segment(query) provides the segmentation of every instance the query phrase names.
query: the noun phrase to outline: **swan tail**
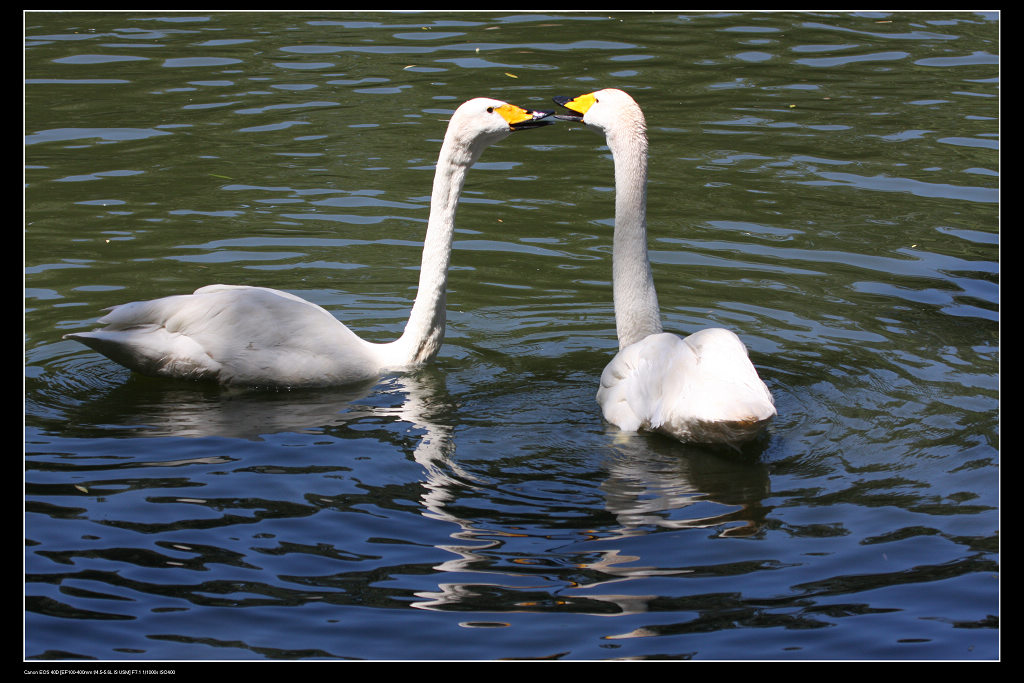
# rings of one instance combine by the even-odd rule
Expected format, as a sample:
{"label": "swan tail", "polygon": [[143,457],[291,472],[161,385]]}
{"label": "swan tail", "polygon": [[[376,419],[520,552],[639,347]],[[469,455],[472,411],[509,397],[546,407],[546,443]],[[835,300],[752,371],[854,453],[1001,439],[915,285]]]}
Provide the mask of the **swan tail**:
{"label": "swan tail", "polygon": [[130,369],[145,375],[197,379],[215,378],[220,370],[219,364],[210,357],[201,346],[187,336],[167,330],[167,321],[189,301],[189,295],[177,295],[149,301],[137,301],[110,308],[106,314],[97,321],[105,327],[91,331],[66,334],[64,338],[77,341]]}
{"label": "swan tail", "polygon": [[186,336],[170,333],[166,329],[153,325],[120,330],[105,328],[92,331],[67,334],[63,337],[80,342],[132,371],[151,376],[201,380],[216,379],[220,371],[220,364],[215,361],[197,344]]}
{"label": "swan tail", "polygon": [[655,334],[623,349],[604,371],[597,399],[607,420],[627,431],[647,430],[663,433],[685,442],[726,445],[735,448],[755,438],[776,413],[772,396],[748,358],[745,346],[732,332],[716,328],[702,331],[684,339],[668,333]]}

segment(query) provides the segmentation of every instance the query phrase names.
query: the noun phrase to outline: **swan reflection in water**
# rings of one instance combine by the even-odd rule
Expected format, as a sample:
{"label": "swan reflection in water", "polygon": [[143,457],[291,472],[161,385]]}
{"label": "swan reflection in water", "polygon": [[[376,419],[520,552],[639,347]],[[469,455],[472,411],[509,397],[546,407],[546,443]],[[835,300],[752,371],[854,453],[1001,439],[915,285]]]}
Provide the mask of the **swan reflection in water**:
{"label": "swan reflection in water", "polygon": [[[686,446],[660,435],[622,434],[612,427],[597,436],[607,447],[597,466],[604,470],[582,484],[589,494],[602,497],[604,510],[594,510],[592,497],[574,509],[572,501],[519,499],[519,506],[503,514],[498,508],[517,483],[504,457],[462,463],[456,455],[457,401],[447,392],[442,371],[428,368],[356,388],[284,392],[247,392],[133,377],[104,396],[85,401],[69,412],[68,421],[79,425],[100,424],[120,435],[164,437],[215,437],[261,441],[278,434],[325,434],[344,439],[362,425],[399,425],[398,429],[374,430],[373,437],[391,439],[421,467],[421,479],[406,484],[419,487],[420,515],[455,526],[447,535],[451,542],[436,545],[452,557],[432,567],[440,580],[446,575],[459,580],[438,583],[436,590],[416,591],[412,606],[423,609],[493,609],[493,591],[503,589],[513,594],[540,580],[516,547],[536,537],[571,570],[564,598],[579,601],[581,611],[607,613],[610,606],[618,613],[642,611],[656,595],[626,595],[625,584],[634,579],[657,575],[689,573],[695,559],[672,571],[645,564],[642,549],[647,536],[689,529],[706,529],[725,537],[757,534],[767,513],[760,503],[770,490],[767,469],[762,463]],[[578,524],[545,524],[537,522],[564,513],[582,518]],[[209,461],[209,450],[196,458],[149,463],[155,465],[178,465]],[[240,457],[227,450],[219,462],[228,463]],[[550,538],[565,538],[552,546]],[[567,470],[553,474],[565,478]]]}
{"label": "swan reflection in water", "polygon": [[[608,452],[604,460],[604,479],[600,485],[605,511],[614,517],[614,524],[594,518],[592,527],[537,527],[534,517],[557,513],[557,500],[519,525],[515,534],[508,533],[513,521],[496,528],[448,512],[440,503],[460,498],[459,491],[444,490],[449,484],[440,480],[426,481],[424,486],[433,492],[423,500],[432,503],[425,514],[460,525],[459,531],[450,535],[461,543],[443,546],[455,556],[435,569],[474,580],[440,583],[437,591],[420,591],[415,607],[438,610],[476,607],[484,611],[501,611],[494,603],[496,592],[508,591],[515,594],[531,586],[550,592],[550,580],[530,571],[531,565],[549,568],[553,562],[566,567],[566,584],[558,593],[567,603],[561,608],[596,614],[647,612],[647,606],[661,595],[628,593],[629,581],[654,576],[689,574],[703,562],[698,558],[685,558],[677,569],[665,569],[663,548],[649,565],[645,563],[642,549],[647,542],[664,543],[653,536],[692,529],[706,529],[723,538],[753,536],[763,528],[768,510],[761,502],[770,492],[768,468],[759,462],[678,444],[664,437],[639,434],[623,437],[608,429]],[[563,543],[545,543],[546,554],[537,558],[519,557],[513,561],[524,564],[524,571],[514,578],[509,559],[495,561],[513,551],[518,538],[531,535],[545,539],[567,538]],[[522,602],[507,605],[513,611],[530,611],[530,605]],[[421,452],[418,461],[430,460],[434,455]]]}

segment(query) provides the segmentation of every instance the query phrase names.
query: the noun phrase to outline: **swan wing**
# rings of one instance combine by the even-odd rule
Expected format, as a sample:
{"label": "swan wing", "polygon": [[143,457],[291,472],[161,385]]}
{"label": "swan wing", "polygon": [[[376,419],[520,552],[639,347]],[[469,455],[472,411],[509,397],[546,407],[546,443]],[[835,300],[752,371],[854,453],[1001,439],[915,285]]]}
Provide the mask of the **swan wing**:
{"label": "swan wing", "polygon": [[695,364],[695,359],[687,358],[694,353],[688,347],[680,346],[680,339],[672,334],[662,333],[649,336],[620,350],[602,373],[597,399],[606,420],[626,431],[649,429],[662,422],[664,368],[671,366],[677,367]]}
{"label": "swan wing", "polygon": [[754,437],[776,412],[770,392],[758,376],[743,344],[735,334],[725,329],[711,328],[683,338],[667,333],[653,334],[621,350],[603,372],[597,398],[606,420],[627,431],[646,430],[662,432],[684,441],[737,445]]}
{"label": "swan wing", "polygon": [[137,372],[158,376],[219,381],[224,384],[252,384],[274,386],[303,386],[363,381],[379,371],[372,358],[372,346],[357,337],[325,309],[286,292],[260,287],[209,285],[189,295],[178,295],[117,306],[98,321],[105,326],[93,331],[65,335],[84,344]]}

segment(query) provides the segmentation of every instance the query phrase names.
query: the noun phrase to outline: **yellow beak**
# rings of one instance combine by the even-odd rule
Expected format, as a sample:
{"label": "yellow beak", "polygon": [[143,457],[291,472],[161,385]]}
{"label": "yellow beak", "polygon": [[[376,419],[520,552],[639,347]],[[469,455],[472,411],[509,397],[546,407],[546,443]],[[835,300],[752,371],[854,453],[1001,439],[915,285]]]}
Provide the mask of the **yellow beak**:
{"label": "yellow beak", "polygon": [[565,107],[580,114],[585,115],[588,110],[596,101],[594,93],[586,93],[564,103],[560,102],[561,106]]}
{"label": "yellow beak", "polygon": [[529,111],[515,105],[507,103],[495,108],[495,111],[500,114],[513,129],[518,129],[531,127],[548,123],[548,121],[540,121],[553,113],[549,111]]}

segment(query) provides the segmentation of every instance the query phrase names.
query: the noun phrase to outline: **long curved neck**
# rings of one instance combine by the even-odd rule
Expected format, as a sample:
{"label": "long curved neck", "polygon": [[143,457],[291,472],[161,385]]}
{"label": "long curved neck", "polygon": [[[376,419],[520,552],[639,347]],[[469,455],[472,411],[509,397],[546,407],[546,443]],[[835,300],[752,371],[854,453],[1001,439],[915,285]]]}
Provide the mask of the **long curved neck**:
{"label": "long curved neck", "polygon": [[393,343],[395,350],[394,364],[408,366],[421,364],[433,358],[441,347],[445,333],[447,277],[451,253],[457,204],[469,169],[483,151],[475,145],[462,140],[450,129],[442,146],[435,172],[428,223],[424,243],[417,295],[403,334],[400,339]]}
{"label": "long curved neck", "polygon": [[614,158],[616,195],[613,252],[613,289],[616,326],[620,349],[648,336],[662,331],[658,301],[648,256],[646,222],[646,194],[648,147],[643,115],[638,113],[638,118],[626,119],[626,124],[607,132],[607,143]]}

